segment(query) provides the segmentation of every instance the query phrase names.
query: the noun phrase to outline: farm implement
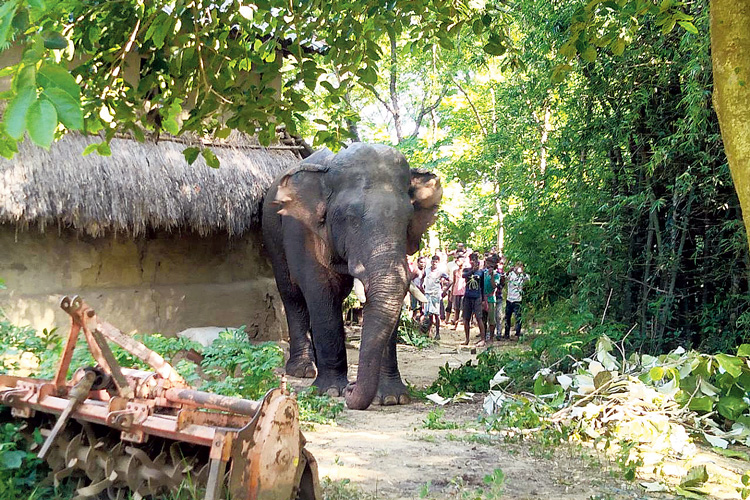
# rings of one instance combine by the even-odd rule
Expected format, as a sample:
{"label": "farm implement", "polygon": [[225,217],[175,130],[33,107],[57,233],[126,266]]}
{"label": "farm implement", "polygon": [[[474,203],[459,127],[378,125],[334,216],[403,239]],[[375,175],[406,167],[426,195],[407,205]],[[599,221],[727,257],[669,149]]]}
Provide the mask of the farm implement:
{"label": "farm implement", "polygon": [[[300,431],[296,400],[289,395],[283,377],[280,387],[269,391],[260,401],[221,396],[192,389],[167,361],[138,341],[98,318],[95,312],[80,297],[62,298],[61,308],[72,317],[72,325],[53,380],[0,375],[0,405],[9,406],[13,417],[25,420],[24,431],[29,435],[30,449],[49,464],[55,484],[66,478],[78,478],[77,498],[137,498],[175,493],[190,487],[206,500],[283,500],[287,499],[316,500],[321,499],[316,460],[305,448],[305,439]],[[80,331],[98,365],[79,369],[67,377]],[[109,345],[111,341],[150,367],[152,372],[120,367]],[[40,445],[31,436],[37,428],[44,440]]]}

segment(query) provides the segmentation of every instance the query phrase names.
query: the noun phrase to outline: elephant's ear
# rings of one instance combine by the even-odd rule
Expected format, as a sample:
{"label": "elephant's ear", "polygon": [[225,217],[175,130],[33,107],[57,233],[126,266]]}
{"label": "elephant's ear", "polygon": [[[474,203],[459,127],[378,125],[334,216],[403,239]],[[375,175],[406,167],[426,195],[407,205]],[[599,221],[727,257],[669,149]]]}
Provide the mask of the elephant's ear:
{"label": "elephant's ear", "polygon": [[329,193],[325,183],[325,175],[328,171],[328,167],[309,163],[305,163],[287,172],[281,179],[278,185],[275,198],[272,203],[278,207],[277,213],[282,216],[295,218],[317,234],[321,235],[326,216],[327,201]]}
{"label": "elephant's ear", "polygon": [[431,172],[421,169],[411,169],[411,185],[409,189],[409,193],[414,210],[414,212],[407,229],[407,253],[411,255],[417,251],[423,234],[435,220],[443,192],[439,178]]}

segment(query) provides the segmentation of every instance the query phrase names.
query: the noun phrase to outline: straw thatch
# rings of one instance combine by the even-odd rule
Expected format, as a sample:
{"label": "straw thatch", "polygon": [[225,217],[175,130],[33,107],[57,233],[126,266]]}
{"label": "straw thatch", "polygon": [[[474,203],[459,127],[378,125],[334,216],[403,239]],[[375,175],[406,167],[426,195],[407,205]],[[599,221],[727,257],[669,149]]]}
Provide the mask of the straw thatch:
{"label": "straw thatch", "polygon": [[260,203],[264,194],[276,176],[300,161],[293,147],[264,148],[236,136],[211,147],[222,164],[219,169],[209,168],[201,157],[192,165],[188,165],[181,152],[190,144],[171,138],[162,138],[157,144],[152,141],[142,143],[126,138],[116,138],[111,141],[112,156],[104,157],[95,154],[80,156],[89,143],[101,142],[100,138],[69,134],[46,151],[26,141],[19,145],[19,151],[12,160],[0,159],[0,223],[12,223],[22,230],[36,224],[43,232],[47,226],[68,227],[95,237],[101,236],[110,231],[126,233],[133,236],[144,235],[147,229],[162,229],[170,231],[192,231],[204,236],[217,231],[239,236],[257,222]]}

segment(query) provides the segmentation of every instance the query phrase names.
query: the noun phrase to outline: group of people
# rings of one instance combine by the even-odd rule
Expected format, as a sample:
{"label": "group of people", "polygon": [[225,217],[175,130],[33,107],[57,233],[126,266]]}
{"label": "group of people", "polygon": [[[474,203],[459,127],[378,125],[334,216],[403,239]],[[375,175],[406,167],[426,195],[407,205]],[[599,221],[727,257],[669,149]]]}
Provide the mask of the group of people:
{"label": "group of people", "polygon": [[[419,298],[417,293],[411,293],[411,303],[414,319],[422,322],[428,332],[435,327],[434,339],[440,339],[440,324],[453,325],[456,330],[462,320],[466,338],[463,345],[470,344],[470,324],[475,320],[480,332],[478,347],[494,340],[509,339],[512,321],[515,316],[515,335],[520,338],[521,328],[521,306],[524,285],[530,280],[521,261],[506,270],[506,259],[496,252],[480,253],[467,251],[460,243],[448,261],[448,254],[437,254],[432,257],[428,269],[424,257],[419,257],[410,267],[412,284],[425,296]],[[501,336],[501,326],[504,320],[504,335]],[[505,308],[501,307],[505,295]]]}

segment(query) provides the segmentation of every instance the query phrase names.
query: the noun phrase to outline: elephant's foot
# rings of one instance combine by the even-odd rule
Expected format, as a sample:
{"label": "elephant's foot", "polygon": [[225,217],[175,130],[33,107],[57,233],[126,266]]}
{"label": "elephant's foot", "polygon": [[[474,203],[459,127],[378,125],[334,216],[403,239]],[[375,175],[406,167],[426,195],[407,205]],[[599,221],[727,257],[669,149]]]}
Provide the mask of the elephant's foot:
{"label": "elephant's foot", "polygon": [[386,406],[395,405],[403,405],[411,403],[411,399],[407,388],[400,378],[383,378],[381,375],[377,393],[373,401],[373,404]]}
{"label": "elephant's foot", "polygon": [[310,358],[306,356],[299,356],[295,357],[292,357],[287,361],[285,370],[288,375],[299,378],[314,378],[317,374],[317,370],[314,361]]}
{"label": "elephant's foot", "polygon": [[334,397],[344,396],[344,389],[348,386],[349,382],[345,374],[319,374],[313,384],[317,389],[320,394],[325,394]]}

